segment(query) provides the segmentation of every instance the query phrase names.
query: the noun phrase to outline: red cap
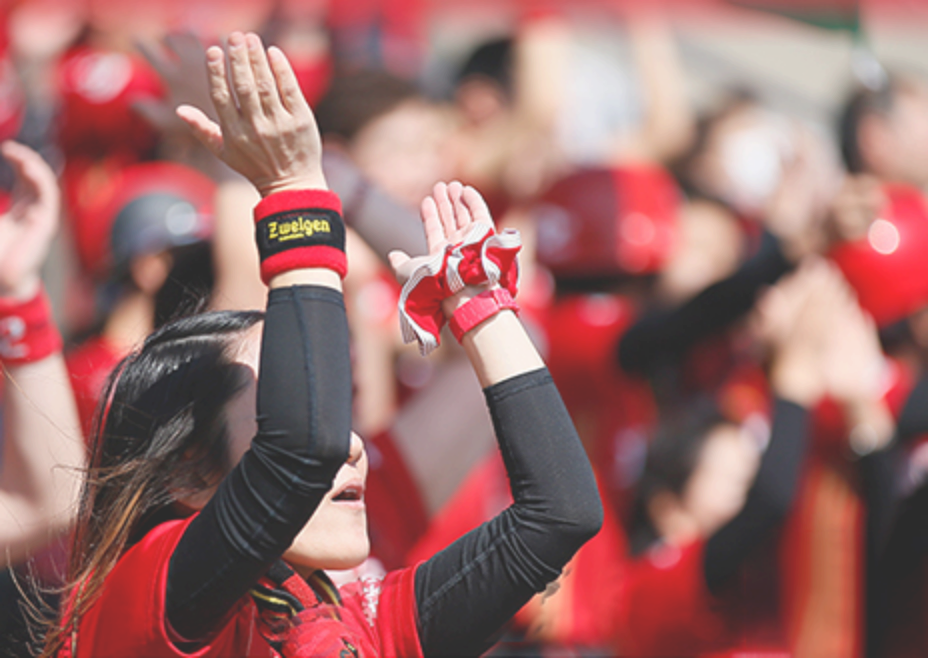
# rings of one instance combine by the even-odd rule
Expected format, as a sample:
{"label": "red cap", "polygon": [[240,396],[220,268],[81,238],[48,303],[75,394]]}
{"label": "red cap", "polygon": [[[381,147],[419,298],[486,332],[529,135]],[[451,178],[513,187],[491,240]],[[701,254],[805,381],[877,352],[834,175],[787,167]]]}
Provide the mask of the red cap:
{"label": "red cap", "polygon": [[659,271],[669,258],[678,230],[679,191],[671,176],[662,168],[651,166],[624,166],[610,169],[604,168],[584,169],[561,179],[548,190],[534,212],[538,230],[537,259],[558,278],[579,278],[650,274]]}
{"label": "red cap", "polygon": [[128,151],[141,154],[154,146],[157,136],[148,122],[133,110],[132,106],[137,100],[163,97],[163,91],[157,74],[138,56],[81,46],[72,50],[64,57],[59,66],[58,80],[61,99],[59,134],[59,142],[66,155],[102,156],[112,151]]}
{"label": "red cap", "polygon": [[[87,195],[80,205],[71,208],[72,227],[78,257],[83,268],[97,278],[105,279],[116,269],[125,266],[131,258],[140,253],[150,253],[207,239],[211,236],[213,223],[212,208],[215,186],[212,180],[195,170],[179,164],[166,162],[150,162],[128,166],[112,174],[110,178]],[[99,175],[98,170],[87,175]]]}
{"label": "red cap", "polygon": [[928,206],[921,191],[916,188],[902,185],[887,185],[884,189],[888,204],[869,228],[868,235],[858,241],[840,244],[830,254],[856,292],[861,307],[870,313],[879,326],[887,326],[904,318],[928,304]]}

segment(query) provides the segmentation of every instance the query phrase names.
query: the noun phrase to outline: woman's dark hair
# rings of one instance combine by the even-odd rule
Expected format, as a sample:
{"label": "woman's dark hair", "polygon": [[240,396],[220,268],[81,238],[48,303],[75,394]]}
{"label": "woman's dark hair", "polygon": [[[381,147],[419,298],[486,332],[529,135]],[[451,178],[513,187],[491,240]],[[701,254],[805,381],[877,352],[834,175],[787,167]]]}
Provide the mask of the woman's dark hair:
{"label": "woman's dark hair", "polygon": [[662,421],[654,438],[649,445],[645,465],[636,493],[629,533],[633,553],[639,554],[659,538],[652,522],[648,509],[650,502],[658,493],[665,492],[681,495],[694,471],[707,440],[714,428],[729,422],[713,402],[699,401],[690,404]]}
{"label": "woman's dark hair", "polygon": [[103,582],[124,551],[158,523],[181,516],[175,504],[178,496],[200,492],[217,484],[229,469],[225,417],[226,403],[247,384],[248,369],[233,360],[244,333],[263,319],[262,312],[224,312],[198,314],[167,324],[147,338],[141,348],[124,358],[112,373],[102,395],[91,447],[90,467],[81,496],[77,528],[73,537],[69,566],[70,604],[69,616],[50,633],[43,656],[53,656],[67,638],[69,629],[97,597]]}

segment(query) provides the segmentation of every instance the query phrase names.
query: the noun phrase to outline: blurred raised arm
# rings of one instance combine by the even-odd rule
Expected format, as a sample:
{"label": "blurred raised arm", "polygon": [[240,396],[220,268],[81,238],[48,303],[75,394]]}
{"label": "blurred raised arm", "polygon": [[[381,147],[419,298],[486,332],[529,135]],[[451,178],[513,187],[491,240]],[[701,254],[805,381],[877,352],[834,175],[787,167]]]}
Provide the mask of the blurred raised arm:
{"label": "blurred raised arm", "polygon": [[5,551],[1,560],[14,563],[44,545],[69,526],[75,515],[85,456],[75,404],[61,352],[61,344],[42,290],[40,271],[59,221],[59,193],[54,173],[36,152],[19,144],[6,141],[0,150],[16,171],[17,183],[10,210],[0,216],[0,360],[4,368],[2,460],[0,464],[0,550]]}

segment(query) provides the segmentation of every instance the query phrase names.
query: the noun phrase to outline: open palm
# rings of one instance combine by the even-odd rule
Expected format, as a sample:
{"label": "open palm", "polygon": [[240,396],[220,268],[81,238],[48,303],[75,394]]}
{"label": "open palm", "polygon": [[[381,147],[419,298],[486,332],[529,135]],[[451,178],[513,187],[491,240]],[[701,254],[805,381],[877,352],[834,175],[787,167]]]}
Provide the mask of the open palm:
{"label": "open palm", "polygon": [[432,194],[424,199],[420,207],[420,213],[426,236],[428,255],[412,258],[402,251],[392,251],[389,256],[392,267],[399,282],[404,283],[418,266],[440,253],[449,246],[461,242],[475,224],[488,224],[492,227],[493,221],[486,203],[475,188],[463,185],[456,180],[450,183],[439,182],[434,186]]}

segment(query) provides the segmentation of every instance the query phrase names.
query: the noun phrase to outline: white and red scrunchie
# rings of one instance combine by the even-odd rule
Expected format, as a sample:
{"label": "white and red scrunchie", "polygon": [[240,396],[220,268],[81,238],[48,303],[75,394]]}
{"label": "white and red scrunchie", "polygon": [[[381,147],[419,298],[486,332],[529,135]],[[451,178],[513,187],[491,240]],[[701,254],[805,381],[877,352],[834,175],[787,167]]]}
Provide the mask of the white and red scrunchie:
{"label": "white and red scrunchie", "polygon": [[[418,341],[421,355],[426,355],[440,345],[440,332],[446,321],[441,306],[444,300],[467,286],[500,285],[508,293],[510,301],[517,294],[519,279],[517,254],[521,248],[521,239],[517,230],[507,229],[498,235],[491,224],[479,223],[473,226],[461,243],[449,246],[417,267],[403,287],[398,304],[402,333],[405,342]],[[510,308],[516,307],[513,301]]]}
{"label": "white and red scrunchie", "polygon": [[290,270],[313,267],[322,267],[332,269],[344,278],[347,272],[347,262],[345,254],[345,230],[340,199],[335,193],[327,190],[299,190],[279,192],[268,196],[258,203],[254,210],[257,243],[261,265],[261,278],[267,285],[273,277]]}
{"label": "white and red scrunchie", "polygon": [[53,318],[49,301],[44,288],[40,288],[36,295],[31,299],[26,301],[4,299],[0,298],[0,361],[7,365],[21,365],[39,361],[62,349],[62,339]]}

